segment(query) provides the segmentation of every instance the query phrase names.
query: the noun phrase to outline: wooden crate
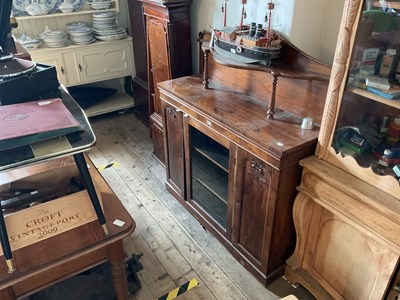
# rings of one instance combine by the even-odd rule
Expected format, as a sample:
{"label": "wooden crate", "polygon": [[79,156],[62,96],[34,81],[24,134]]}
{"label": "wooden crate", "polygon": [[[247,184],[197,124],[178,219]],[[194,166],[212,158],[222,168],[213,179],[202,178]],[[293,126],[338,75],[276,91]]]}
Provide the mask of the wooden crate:
{"label": "wooden crate", "polygon": [[[7,231],[12,251],[22,248],[49,238],[98,219],[95,212],[86,189],[71,194],[9,214],[5,214],[5,219]],[[0,178],[0,191],[10,187],[23,187],[32,186],[43,187],[47,185],[56,185],[60,187],[60,191],[67,186],[70,178],[80,175],[73,160],[69,158],[63,158],[61,159],[11,171],[3,174]],[[110,189],[92,163],[87,159],[88,165],[96,190],[101,205],[102,205],[101,192],[112,193]],[[0,256],[2,252],[0,249]]]}

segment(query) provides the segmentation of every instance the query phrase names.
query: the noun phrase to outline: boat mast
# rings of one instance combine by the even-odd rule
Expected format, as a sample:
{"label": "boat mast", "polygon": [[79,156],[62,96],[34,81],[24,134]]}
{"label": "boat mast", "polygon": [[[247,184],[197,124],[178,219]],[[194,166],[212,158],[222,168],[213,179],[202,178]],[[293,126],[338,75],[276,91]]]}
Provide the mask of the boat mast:
{"label": "boat mast", "polygon": [[227,1],[229,0],[224,0],[224,4],[223,8],[224,18],[223,26],[226,27],[227,21]]}
{"label": "boat mast", "polygon": [[268,7],[269,13],[268,19],[267,36],[267,47],[270,47],[271,45],[271,37],[272,39],[271,32],[271,21],[272,11],[274,8],[274,4],[272,1],[268,3]]}
{"label": "boat mast", "polygon": [[247,4],[247,0],[241,0],[242,6],[241,18],[240,23],[240,27],[238,28],[242,29],[243,27],[243,21],[245,17],[246,12],[245,11],[245,4]]}

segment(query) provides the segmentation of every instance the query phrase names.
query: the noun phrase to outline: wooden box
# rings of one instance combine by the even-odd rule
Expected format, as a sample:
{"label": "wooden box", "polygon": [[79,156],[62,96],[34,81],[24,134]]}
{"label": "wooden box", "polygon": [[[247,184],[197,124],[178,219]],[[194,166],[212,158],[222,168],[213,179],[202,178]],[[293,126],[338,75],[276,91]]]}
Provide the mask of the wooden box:
{"label": "wooden box", "polygon": [[[32,206],[13,212],[5,214],[5,219],[7,231],[12,251],[25,247],[37,242],[41,241],[96,220],[98,220],[86,189],[75,191],[76,187],[71,189],[71,180],[76,181],[80,178],[77,168],[72,158],[68,157],[32,166],[14,170],[0,174],[0,192],[30,189],[34,187],[39,196],[33,199],[37,199]],[[101,198],[100,191],[104,189],[104,182],[94,166],[90,162],[89,169],[101,204]],[[45,198],[46,202],[40,203]]]}

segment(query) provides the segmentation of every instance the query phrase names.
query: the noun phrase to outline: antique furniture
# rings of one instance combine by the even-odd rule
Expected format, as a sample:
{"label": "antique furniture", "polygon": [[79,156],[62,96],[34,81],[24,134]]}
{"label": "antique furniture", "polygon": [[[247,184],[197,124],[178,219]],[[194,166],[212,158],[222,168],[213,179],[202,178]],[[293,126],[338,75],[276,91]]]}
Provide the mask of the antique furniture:
{"label": "antique furniture", "polygon": [[[266,283],[283,270],[284,262],[294,249],[294,233],[291,212],[300,176],[298,161],[314,152],[330,68],[307,57],[290,44],[286,44],[284,54],[280,63],[268,69],[227,63],[211,53],[208,58],[208,88],[203,88],[203,78],[195,76],[184,77],[159,83],[164,133],[164,144],[166,157],[167,187],[174,197],[192,213],[204,227],[217,237],[232,254],[262,282]],[[276,108],[273,120],[269,119],[267,102],[271,94],[273,79],[270,70],[285,70],[292,75],[297,74],[299,78],[280,78],[276,90]],[[317,126],[308,130],[300,128],[303,116],[312,116]]]}
{"label": "antique furniture", "polygon": [[[123,300],[128,298],[128,289],[125,268],[123,238],[132,233],[135,227],[135,223],[91,162],[87,159],[96,189],[101,195],[104,212],[107,219],[112,221],[110,227],[110,234],[105,240],[103,230],[96,220],[75,227],[73,223],[77,218],[86,216],[78,216],[82,211],[70,209],[71,214],[63,214],[66,208],[60,205],[57,212],[51,216],[60,217],[47,222],[40,212],[48,209],[48,204],[54,205],[63,200],[62,197],[28,209],[33,210],[37,209],[39,213],[35,217],[41,218],[42,236],[46,231],[42,228],[49,228],[50,224],[53,230],[60,227],[59,223],[70,223],[68,230],[50,237],[28,245],[13,252],[16,263],[18,267],[18,272],[9,275],[4,264],[0,264],[0,298],[4,300],[20,299],[45,288],[62,280],[73,276],[107,261],[110,263],[110,269],[117,299]],[[31,177],[38,176],[45,180],[49,180],[48,176],[58,174],[57,178],[65,176],[66,170],[76,167],[70,156],[58,159],[0,174],[0,183],[10,182],[11,184],[26,180]],[[85,199],[79,196],[79,191],[77,200],[81,209]],[[32,226],[33,220],[25,219],[23,223]],[[66,199],[64,206],[70,201]]]}
{"label": "antique furniture", "polygon": [[[320,133],[318,138],[317,155],[301,161],[303,172],[298,194],[294,204],[294,220],[297,237],[295,252],[288,260],[285,274],[290,281],[300,283],[308,289],[319,299],[397,299],[399,295],[400,222],[400,198],[399,175],[395,173],[397,160],[395,150],[399,148],[396,118],[400,113],[399,101],[387,99],[390,90],[377,90],[370,84],[380,80],[394,88],[399,84],[396,68],[398,60],[400,41],[399,18],[395,12],[400,8],[399,1],[387,1],[383,9],[379,3],[356,0],[345,0],[341,25]],[[385,120],[389,119],[389,131]],[[390,153],[389,157],[383,157],[384,153]],[[391,61],[387,67],[387,60]]]}
{"label": "antique furniture", "polygon": [[[55,98],[61,98],[64,104],[79,123],[80,123],[82,130],[70,134],[24,146],[0,151],[0,172],[2,172],[30,164],[39,163],[50,159],[54,159],[61,156],[73,155],[75,161],[86,187],[99,221],[102,226],[106,235],[109,233],[105,218],[89,172],[86,163],[84,159],[83,152],[89,150],[95,143],[95,137],[86,116],[80,107],[68,93],[62,88],[50,91],[37,96],[35,100]],[[4,221],[3,212],[0,208],[0,220],[2,244],[3,251],[10,273],[15,272],[15,267],[13,263],[11,251],[7,235],[7,230]]]}
{"label": "antique furniture", "polygon": [[132,79],[131,85],[135,101],[135,105],[134,109],[136,114],[148,124],[149,122],[149,99],[147,65],[147,48],[146,41],[145,18],[140,0],[128,0],[128,4],[131,29],[131,34],[134,38],[132,39],[133,45],[134,55],[135,75]]}
{"label": "antique furniture", "polygon": [[156,1],[152,0],[142,0],[143,12],[146,17],[147,55],[149,102],[150,123],[149,124],[154,147],[154,155],[158,160],[164,164],[165,159],[163,141],[163,127],[161,107],[157,83],[170,79],[192,74],[191,43],[190,10],[191,0]]}
{"label": "antique furniture", "polygon": [[[128,37],[124,39],[97,40],[89,44],[70,44],[65,47],[50,48],[43,45],[36,49],[30,49],[29,52],[33,61],[56,66],[59,81],[66,87],[88,84],[99,84],[104,85],[103,81],[117,80],[119,93],[97,103],[92,103],[85,111],[89,117],[100,114],[127,108],[134,106],[134,102],[131,96],[127,95],[124,91],[124,81],[126,76],[132,76],[133,72],[133,59],[132,38]],[[17,37],[24,33],[32,37],[37,36],[44,32],[47,25],[50,30],[56,31],[57,30],[66,31],[65,25],[72,22],[82,22],[93,23],[92,18],[93,14],[99,11],[91,8],[88,0],[74,1],[77,9],[72,12],[66,12],[52,11],[48,14],[33,16],[22,15],[15,16],[19,27],[13,30],[13,34]],[[120,9],[119,5],[119,1],[113,1],[113,6],[107,9],[101,11],[101,13],[114,12],[118,14]],[[63,2],[60,0],[57,5]],[[17,5],[22,5],[19,1]]]}

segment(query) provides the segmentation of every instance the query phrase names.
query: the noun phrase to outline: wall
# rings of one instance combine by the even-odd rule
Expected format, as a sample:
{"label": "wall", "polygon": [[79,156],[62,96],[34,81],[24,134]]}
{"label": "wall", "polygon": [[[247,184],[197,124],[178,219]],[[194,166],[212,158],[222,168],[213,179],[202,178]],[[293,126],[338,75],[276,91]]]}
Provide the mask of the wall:
{"label": "wall", "polygon": [[[332,64],[336,43],[344,2],[344,0],[273,0],[276,5],[271,19],[272,21],[273,29],[279,32],[301,50],[329,65]],[[193,68],[196,73],[198,70],[197,61],[198,55],[198,51],[196,39],[200,31],[205,30],[210,31],[211,28],[221,28],[223,25],[223,14],[220,10],[225,0],[194,0],[191,8],[192,30],[192,34]],[[253,21],[267,25],[264,21],[267,11],[267,4],[270,0],[249,0],[245,7],[247,14],[246,23]],[[227,24],[232,26],[240,23],[241,4],[241,0],[228,0]],[[120,8],[119,21],[122,26],[129,28],[129,22],[127,0],[119,0],[120,4]]]}
{"label": "wall", "polygon": [[[296,46],[303,51],[327,64],[332,64],[343,6],[345,0],[273,0],[276,5],[271,19],[274,30],[278,31]],[[214,28],[221,28],[223,25],[223,14],[220,10],[225,0],[193,0],[193,4],[191,9],[192,19],[193,56],[197,58],[197,46],[195,43],[198,32],[205,30],[210,30],[210,25]],[[264,18],[267,11],[267,4],[270,0],[248,0],[246,7],[247,17],[244,23],[249,23],[253,21],[266,25]],[[228,5],[227,24],[233,26],[240,24],[241,0],[227,0]],[[196,63],[193,68],[197,70]]]}

